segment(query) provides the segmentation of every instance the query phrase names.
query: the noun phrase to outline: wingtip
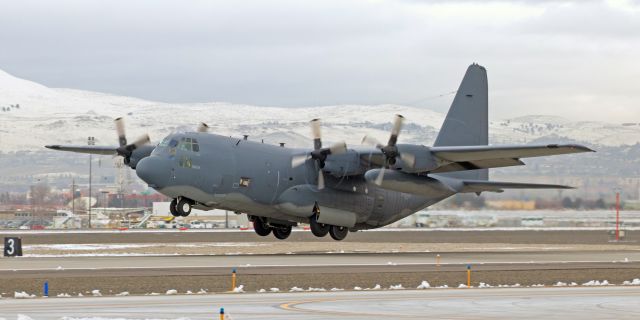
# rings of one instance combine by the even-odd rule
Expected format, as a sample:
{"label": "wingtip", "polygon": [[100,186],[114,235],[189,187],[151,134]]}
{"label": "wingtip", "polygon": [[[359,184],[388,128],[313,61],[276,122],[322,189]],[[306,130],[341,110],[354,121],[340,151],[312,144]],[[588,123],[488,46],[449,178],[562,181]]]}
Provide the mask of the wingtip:
{"label": "wingtip", "polygon": [[58,145],[45,145],[45,148],[56,150],[59,150],[60,148],[60,146]]}

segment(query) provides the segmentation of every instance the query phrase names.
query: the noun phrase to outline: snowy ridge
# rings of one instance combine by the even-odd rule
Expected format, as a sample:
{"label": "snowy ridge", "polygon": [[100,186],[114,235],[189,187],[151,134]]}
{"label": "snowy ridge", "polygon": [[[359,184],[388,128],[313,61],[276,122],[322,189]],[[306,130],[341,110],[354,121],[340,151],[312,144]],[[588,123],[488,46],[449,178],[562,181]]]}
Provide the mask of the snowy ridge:
{"label": "snowy ridge", "polygon": [[[206,122],[214,133],[236,136],[247,134],[253,139],[275,144],[282,142],[294,147],[311,147],[311,142],[308,121],[315,118],[321,118],[323,122],[323,137],[327,142],[344,140],[351,146],[358,145],[366,133],[386,142],[394,114],[403,114],[407,120],[400,142],[429,145],[433,142],[445,115],[427,109],[396,105],[344,105],[296,108],[261,107],[220,102],[181,104],[172,104],[102,93],[70,89],[49,88],[27,80],[20,79],[0,70],[0,144],[3,152],[26,150],[42,150],[44,144],[85,144],[88,136],[95,136],[98,144],[115,145],[117,141],[113,121],[116,117],[125,116],[130,139],[148,132],[154,141],[158,141],[170,132],[194,130],[199,122]],[[562,141],[570,140],[589,144],[614,146],[637,143],[640,139],[640,125],[627,125],[598,122],[575,122],[555,116],[531,115],[512,119],[490,122],[491,144],[526,143],[545,138]]]}

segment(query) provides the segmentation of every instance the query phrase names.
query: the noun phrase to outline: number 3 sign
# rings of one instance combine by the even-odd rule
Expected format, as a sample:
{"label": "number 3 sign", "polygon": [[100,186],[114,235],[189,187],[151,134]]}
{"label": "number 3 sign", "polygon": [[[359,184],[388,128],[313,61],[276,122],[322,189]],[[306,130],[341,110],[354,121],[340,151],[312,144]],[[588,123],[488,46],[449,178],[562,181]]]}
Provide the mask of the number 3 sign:
{"label": "number 3 sign", "polygon": [[4,255],[5,257],[9,257],[22,256],[22,253],[21,238],[11,237],[7,237],[5,238],[4,239]]}

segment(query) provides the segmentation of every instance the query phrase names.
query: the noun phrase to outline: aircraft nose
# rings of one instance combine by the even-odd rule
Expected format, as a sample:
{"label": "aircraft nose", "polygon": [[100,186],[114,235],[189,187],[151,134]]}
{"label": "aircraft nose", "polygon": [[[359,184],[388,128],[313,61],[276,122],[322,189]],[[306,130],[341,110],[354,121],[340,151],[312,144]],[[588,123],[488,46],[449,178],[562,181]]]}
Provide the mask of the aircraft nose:
{"label": "aircraft nose", "polygon": [[149,186],[153,188],[157,188],[162,187],[162,173],[165,172],[166,174],[166,165],[165,160],[159,158],[155,156],[146,157],[139,161],[136,167],[136,173],[140,179],[146,182]]}

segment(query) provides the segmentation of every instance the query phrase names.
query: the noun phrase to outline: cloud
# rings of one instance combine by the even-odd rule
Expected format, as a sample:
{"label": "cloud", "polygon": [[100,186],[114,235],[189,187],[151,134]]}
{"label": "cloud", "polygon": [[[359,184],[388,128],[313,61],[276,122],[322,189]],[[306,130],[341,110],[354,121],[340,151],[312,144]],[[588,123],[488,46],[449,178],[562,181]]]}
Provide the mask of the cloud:
{"label": "cloud", "polygon": [[22,1],[4,5],[0,13],[0,69],[51,86],[87,89],[173,102],[220,101],[278,106],[302,106],[357,103],[361,104],[406,103],[444,111],[450,103],[450,96],[432,98],[456,89],[468,64],[478,61],[489,69],[491,118],[504,118],[533,113],[546,113],[582,119],[604,119],[617,122],[640,116],[636,103],[640,97],[633,85],[640,74],[636,59],[640,54],[638,1],[334,1],[97,1]]}

